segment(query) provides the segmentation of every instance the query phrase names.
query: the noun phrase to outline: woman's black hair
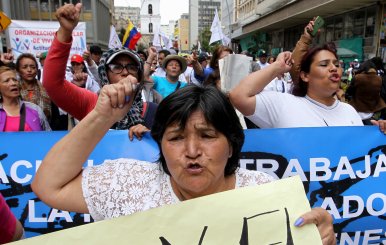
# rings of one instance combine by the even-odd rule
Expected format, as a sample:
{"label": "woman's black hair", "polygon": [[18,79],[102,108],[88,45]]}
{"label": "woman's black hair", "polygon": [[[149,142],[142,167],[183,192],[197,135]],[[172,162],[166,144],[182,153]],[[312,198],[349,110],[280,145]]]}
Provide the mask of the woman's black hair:
{"label": "woman's black hair", "polygon": [[238,117],[227,96],[213,86],[203,86],[189,85],[174,92],[162,100],[158,107],[151,132],[152,136],[159,146],[160,151],[159,160],[165,172],[170,175],[161,147],[161,141],[166,129],[171,125],[177,123],[183,130],[192,112],[199,111],[203,113],[207,123],[212,125],[217,130],[223,134],[227,139],[232,149],[232,155],[229,159],[225,167],[224,174],[226,176],[232,175],[239,166],[239,158],[242,146],[244,142],[244,133]]}
{"label": "woman's black hair", "polygon": [[[311,65],[314,60],[314,58],[316,54],[323,50],[326,50],[332,52],[335,56],[337,60],[338,58],[337,51],[334,43],[326,43],[326,44],[309,49],[305,55],[303,57],[301,63],[300,72],[310,73]],[[294,84],[292,95],[304,97],[307,93],[308,87],[308,83],[304,82],[299,76],[299,82],[296,84]]]}

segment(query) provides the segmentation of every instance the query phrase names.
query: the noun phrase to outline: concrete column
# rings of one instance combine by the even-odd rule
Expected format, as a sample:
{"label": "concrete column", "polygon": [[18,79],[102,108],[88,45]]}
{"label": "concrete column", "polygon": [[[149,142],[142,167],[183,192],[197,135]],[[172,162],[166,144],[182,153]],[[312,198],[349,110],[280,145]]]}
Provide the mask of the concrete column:
{"label": "concrete column", "polygon": [[2,11],[10,18],[12,18],[11,13],[11,1],[9,0],[1,0],[2,7],[3,7]]}

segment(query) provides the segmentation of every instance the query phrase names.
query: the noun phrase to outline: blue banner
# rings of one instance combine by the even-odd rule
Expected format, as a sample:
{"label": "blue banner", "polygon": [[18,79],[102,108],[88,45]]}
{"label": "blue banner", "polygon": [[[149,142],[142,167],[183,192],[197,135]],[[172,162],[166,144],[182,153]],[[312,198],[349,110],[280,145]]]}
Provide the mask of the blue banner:
{"label": "blue banner", "polygon": [[[299,174],[302,179],[312,207],[320,206],[328,210],[334,217],[334,229],[340,244],[373,244],[385,240],[386,234],[386,162],[386,138],[377,127],[325,127],[315,128],[246,130],[246,139],[240,159],[240,167],[267,172],[277,178],[283,178]],[[55,142],[64,136],[66,132],[34,132],[30,133],[0,133],[0,191],[25,228],[27,237],[34,236],[75,226],[93,221],[89,215],[70,213],[50,208],[37,199],[30,188],[31,180],[45,155]],[[100,164],[106,159],[113,159],[122,157],[139,159],[154,162],[158,157],[158,147],[148,134],[140,141],[129,141],[127,131],[110,131],[98,145],[84,165]]]}

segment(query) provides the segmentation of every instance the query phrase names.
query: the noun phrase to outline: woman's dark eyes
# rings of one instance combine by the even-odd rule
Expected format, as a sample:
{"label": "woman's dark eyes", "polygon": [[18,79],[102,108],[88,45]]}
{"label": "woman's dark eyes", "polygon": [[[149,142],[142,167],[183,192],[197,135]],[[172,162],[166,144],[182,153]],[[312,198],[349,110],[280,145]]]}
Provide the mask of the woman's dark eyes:
{"label": "woman's dark eyes", "polygon": [[183,139],[183,136],[175,136],[173,137],[172,137],[168,140],[171,141],[175,141]]}

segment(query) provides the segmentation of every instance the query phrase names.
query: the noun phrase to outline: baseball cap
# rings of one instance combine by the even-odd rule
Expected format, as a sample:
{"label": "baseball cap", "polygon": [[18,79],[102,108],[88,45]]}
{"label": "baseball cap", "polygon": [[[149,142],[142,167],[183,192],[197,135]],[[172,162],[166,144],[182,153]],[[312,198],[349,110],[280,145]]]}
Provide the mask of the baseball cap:
{"label": "baseball cap", "polygon": [[106,63],[107,65],[111,63],[117,56],[122,54],[127,55],[136,63],[136,65],[140,66],[141,65],[140,58],[137,54],[130,50],[126,49],[121,49],[114,53],[107,59]]}
{"label": "baseball cap", "polygon": [[258,57],[265,57],[263,56],[267,57],[267,54],[265,50],[260,50],[258,54]]}
{"label": "baseball cap", "polygon": [[199,57],[198,58],[198,62],[200,63],[208,59],[209,56],[205,53],[200,53]]}
{"label": "baseball cap", "polygon": [[84,61],[82,56],[77,54],[75,54],[71,56],[71,62],[79,63],[83,63],[83,61]]}
{"label": "baseball cap", "polygon": [[359,60],[357,59],[352,60],[355,62],[359,62]]}

